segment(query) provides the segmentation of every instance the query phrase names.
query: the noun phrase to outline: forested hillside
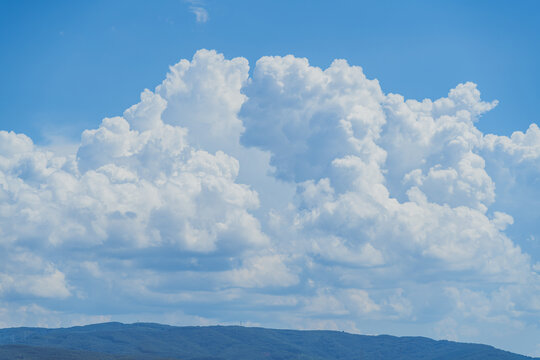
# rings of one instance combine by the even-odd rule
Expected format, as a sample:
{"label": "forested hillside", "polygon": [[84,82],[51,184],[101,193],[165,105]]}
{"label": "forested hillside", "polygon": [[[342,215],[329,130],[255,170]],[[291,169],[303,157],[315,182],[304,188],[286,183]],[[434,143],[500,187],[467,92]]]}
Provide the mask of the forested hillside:
{"label": "forested hillside", "polygon": [[232,326],[182,327],[142,323],[127,325],[119,323],[107,323],[79,327],[55,329],[31,328],[0,329],[0,359],[53,360],[71,359],[76,360],[98,359],[107,360],[156,360],[161,359],[196,360],[254,360],[258,359],[279,360],[354,360],[362,359],[373,360],[400,359],[404,360],[441,359],[463,359],[523,360],[531,358],[503,351],[484,345],[440,341],[419,337],[368,336],[332,331],[311,331],[281,330]]}

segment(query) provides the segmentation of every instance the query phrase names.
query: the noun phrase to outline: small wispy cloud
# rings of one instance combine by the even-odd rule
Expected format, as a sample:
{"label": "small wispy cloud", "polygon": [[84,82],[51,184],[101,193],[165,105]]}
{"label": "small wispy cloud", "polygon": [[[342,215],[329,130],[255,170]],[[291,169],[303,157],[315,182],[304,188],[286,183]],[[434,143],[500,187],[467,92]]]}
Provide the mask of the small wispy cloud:
{"label": "small wispy cloud", "polygon": [[193,0],[187,0],[187,2],[191,4],[190,9],[192,13],[196,15],[196,21],[199,23],[204,23],[208,21],[209,17],[208,12],[203,6],[204,5],[201,1]]}
{"label": "small wispy cloud", "polygon": [[200,23],[204,23],[207,22],[208,18],[209,18],[207,10],[201,7],[192,6],[190,9],[194,13],[196,17],[196,21]]}

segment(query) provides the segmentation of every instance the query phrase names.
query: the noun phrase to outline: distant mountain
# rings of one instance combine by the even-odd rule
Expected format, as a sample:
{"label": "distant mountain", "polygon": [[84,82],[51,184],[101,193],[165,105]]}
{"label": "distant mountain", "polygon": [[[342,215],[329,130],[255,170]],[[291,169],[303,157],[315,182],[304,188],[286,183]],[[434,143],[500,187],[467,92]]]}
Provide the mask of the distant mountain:
{"label": "distant mountain", "polygon": [[439,341],[421,337],[367,336],[334,331],[312,331],[280,330],[234,326],[178,327],[157,324],[141,323],[128,325],[119,323],[106,323],[79,327],[54,329],[32,328],[0,329],[0,360],[68,360],[88,360],[92,359],[109,360],[260,360],[387,360],[458,359],[523,360],[532,358],[503,351],[486,345]]}
{"label": "distant mountain", "polygon": [[103,354],[79,350],[71,350],[56,348],[42,347],[38,347],[26,345],[2,345],[0,348],[0,360],[32,360],[36,359],[73,360],[123,360],[136,359],[123,356],[118,356],[107,354]]}

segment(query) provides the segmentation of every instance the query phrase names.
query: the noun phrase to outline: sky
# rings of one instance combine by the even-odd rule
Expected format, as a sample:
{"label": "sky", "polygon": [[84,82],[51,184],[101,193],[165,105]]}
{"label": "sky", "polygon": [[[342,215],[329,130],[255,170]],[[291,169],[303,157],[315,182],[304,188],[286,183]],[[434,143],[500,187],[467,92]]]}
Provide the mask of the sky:
{"label": "sky", "polygon": [[365,334],[417,335],[468,342],[481,342],[518,353],[540,356],[540,131],[538,127],[540,3],[536,1],[256,1],[22,1],[0,0],[0,326],[67,326],[109,321],[146,321],[180,325],[236,324],[295,329],[333,329]]}

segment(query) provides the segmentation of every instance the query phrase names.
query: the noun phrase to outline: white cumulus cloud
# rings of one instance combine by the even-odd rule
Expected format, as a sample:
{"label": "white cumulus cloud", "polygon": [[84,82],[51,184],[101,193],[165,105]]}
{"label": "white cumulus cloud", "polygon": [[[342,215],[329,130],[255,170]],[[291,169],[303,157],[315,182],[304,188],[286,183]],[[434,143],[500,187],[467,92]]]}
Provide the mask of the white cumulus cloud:
{"label": "white cumulus cloud", "polygon": [[[509,137],[482,133],[475,125],[497,102],[483,100],[475,83],[458,84],[444,99],[415,101],[383,92],[377,80],[368,79],[361,68],[336,59],[326,70],[311,66],[307,59],[292,57],[262,57],[255,65],[251,76],[246,58],[227,59],[216,51],[199,50],[192,59],[173,64],[165,80],[153,90],[143,90],[140,102],[126,109],[122,116],[103,119],[97,128],[84,130],[76,152],[68,153],[40,147],[25,135],[0,130],[0,314],[14,312],[27,326],[32,316],[49,325],[76,323],[97,319],[87,309],[100,307],[104,319],[133,320],[136,313],[148,320],[162,321],[164,315],[200,323],[248,321],[263,326],[333,328],[353,331],[446,336],[461,340],[486,342],[510,349],[539,334],[540,298],[539,254],[527,252],[523,240],[540,237],[536,223],[540,194],[540,132],[536,124]],[[5,326],[20,324],[14,317],[5,317]],[[206,11],[198,19],[206,22]],[[62,311],[69,304],[70,314]]]}

